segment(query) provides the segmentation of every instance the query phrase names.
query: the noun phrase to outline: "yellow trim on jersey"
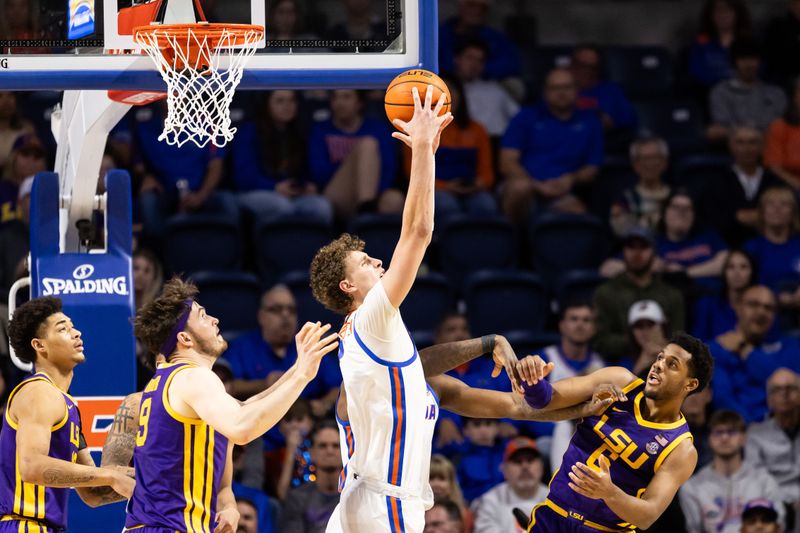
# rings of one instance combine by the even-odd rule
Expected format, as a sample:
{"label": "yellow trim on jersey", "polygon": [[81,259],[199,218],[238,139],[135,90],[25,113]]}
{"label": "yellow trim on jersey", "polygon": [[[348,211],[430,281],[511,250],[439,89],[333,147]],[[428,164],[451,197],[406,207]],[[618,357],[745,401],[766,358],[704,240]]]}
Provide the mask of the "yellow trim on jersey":
{"label": "yellow trim on jersey", "polygon": [[18,450],[15,453],[15,477],[14,500],[14,505],[13,509],[15,514],[22,515],[22,504],[21,506],[22,498],[22,483],[20,470],[19,465]]}
{"label": "yellow trim on jersey", "polygon": [[203,521],[203,532],[210,532],[210,521],[211,499],[211,494],[213,485],[214,461],[215,432],[210,426],[206,425],[208,433],[208,450],[204,457],[207,465],[206,477],[203,484],[205,488],[205,498],[203,505],[205,515]]}
{"label": "yellow trim on jersey", "polygon": [[127,528],[124,528],[123,531],[131,531],[137,529],[139,529],[145,527],[145,525],[141,524],[143,525],[139,525]]}
{"label": "yellow trim on jersey", "polygon": [[534,506],[534,507],[531,512],[531,515],[528,526],[525,533],[529,533],[536,522],[535,515],[536,510],[545,505],[545,502],[543,502]]}
{"label": "yellow trim on jersey", "polygon": [[572,515],[564,509],[553,502],[548,498],[541,504],[549,508],[564,518],[567,518],[575,520],[590,528],[605,532],[620,533],[633,531],[630,529],[613,529],[580,517]]}
{"label": "yellow trim on jersey", "polygon": [[643,379],[637,378],[635,380],[623,388],[623,392],[627,394],[629,392],[634,389],[638,386],[643,383]]}
{"label": "yellow trim on jersey", "polygon": [[203,472],[206,462],[205,451],[207,443],[206,438],[207,427],[206,425],[195,428],[194,449],[194,461],[192,479],[191,478],[193,507],[192,514],[192,526],[195,531],[205,533],[203,526],[203,516],[205,509],[203,506],[203,495],[204,483]]}
{"label": "yellow trim on jersey", "polygon": [[45,487],[42,485],[37,485],[37,501],[38,505],[37,510],[37,519],[45,519]]}
{"label": "yellow trim on jersey", "polygon": [[[15,387],[9,395],[6,405],[5,418],[10,427],[16,431],[18,430],[18,424],[11,419],[9,415],[11,402],[16,393],[24,386],[32,382],[41,381],[48,383],[57,389],[60,394],[65,394],[53,384],[49,377],[37,376],[38,377],[25,379]],[[51,433],[59,429],[65,424],[68,417],[68,410],[66,402],[64,403],[65,415],[63,419],[51,428]]]}
{"label": "yellow trim on jersey", "polygon": [[689,432],[685,432],[673,440],[659,455],[655,463],[654,468],[654,472],[657,472],[661,465],[667,457],[680,443],[688,438],[693,440],[693,435]]}
{"label": "yellow trim on jersey", "polygon": [[14,521],[19,522],[18,526],[17,533],[49,533],[52,531],[47,526],[36,521],[24,518],[24,517],[12,515],[5,515],[0,518],[0,522]]}
{"label": "yellow trim on jersey", "polygon": [[634,413],[638,424],[642,426],[654,429],[676,429],[687,423],[681,412],[680,418],[678,421],[670,423],[657,423],[648,421],[642,416],[640,408],[640,402],[644,396],[644,392],[638,393],[634,399]]}
{"label": "yellow trim on jersey", "polygon": [[187,533],[194,533],[191,523],[191,512],[192,500],[190,488],[191,462],[191,446],[192,442],[191,435],[193,428],[193,424],[184,424],[184,467],[183,471],[184,491],[184,497],[186,504],[184,511],[184,522],[187,528]]}
{"label": "yellow trim on jersey", "polygon": [[168,415],[177,421],[186,424],[203,424],[202,420],[198,418],[192,418],[184,416],[176,412],[170,404],[168,398],[168,392],[171,382],[175,375],[188,368],[194,368],[194,365],[186,365],[171,373],[168,377],[164,385],[162,396],[162,402],[166,411],[167,411]]}

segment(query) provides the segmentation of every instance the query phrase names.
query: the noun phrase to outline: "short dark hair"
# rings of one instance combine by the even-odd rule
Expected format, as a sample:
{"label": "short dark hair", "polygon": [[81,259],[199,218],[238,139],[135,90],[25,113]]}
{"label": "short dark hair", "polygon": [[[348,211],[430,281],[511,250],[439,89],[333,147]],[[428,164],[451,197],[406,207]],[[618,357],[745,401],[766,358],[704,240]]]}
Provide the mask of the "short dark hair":
{"label": "short dark hair", "polygon": [[730,51],[731,60],[735,64],[737,60],[744,58],[760,58],[762,55],[758,44],[753,39],[740,39],[735,41],[731,44]]}
{"label": "short dark hair", "polygon": [[735,411],[722,409],[714,412],[709,419],[708,424],[709,430],[719,426],[725,425],[730,426],[740,431],[744,432],[746,428],[746,423],[743,417]]}
{"label": "short dark hair", "polygon": [[330,419],[322,419],[316,422],[310,434],[311,438],[312,445],[316,445],[316,439],[318,434],[322,431],[328,429],[332,430],[338,433],[338,426],[336,422]]}
{"label": "short dark hair", "polygon": [[[162,347],[186,309],[185,304],[187,299],[194,299],[198,292],[197,287],[190,282],[184,281],[178,277],[174,277],[165,284],[161,295],[142,307],[137,314],[134,320],[134,333],[148,351],[155,354],[160,353]],[[172,354],[161,354],[168,357]]]}
{"label": "short dark hair", "polygon": [[298,420],[312,416],[310,402],[303,398],[298,398],[286,412],[282,419],[284,421],[289,421]]}
{"label": "short dark hair", "polygon": [[488,57],[490,50],[488,43],[483,39],[476,37],[466,37],[458,40],[456,44],[455,51],[455,56],[461,55],[466,50],[470,48],[477,48],[483,51],[484,55]]}
{"label": "short dark hair", "polygon": [[447,513],[449,519],[455,521],[461,522],[463,519],[461,510],[457,504],[450,499],[446,498],[436,502],[433,507],[437,507],[438,506],[444,508]]}
{"label": "short dark hair", "polygon": [[42,328],[49,317],[62,311],[62,302],[59,298],[47,296],[33,299],[23,304],[15,310],[12,318],[8,326],[8,335],[10,343],[18,358],[27,363],[35,363],[37,358],[36,352],[31,345],[31,340],[42,335]]}
{"label": "short dark hair", "polygon": [[571,297],[563,299],[565,300],[559,304],[559,320],[563,320],[565,317],[568,310],[573,309],[586,307],[593,311],[594,309],[593,302],[587,298],[581,297]]}
{"label": "short dark hair", "polygon": [[707,345],[700,340],[684,332],[677,332],[672,335],[667,344],[674,344],[680,347],[689,353],[691,357],[688,362],[689,374],[692,377],[698,379],[698,387],[689,393],[690,395],[701,391],[707,386],[711,379],[714,363],[713,358]]}

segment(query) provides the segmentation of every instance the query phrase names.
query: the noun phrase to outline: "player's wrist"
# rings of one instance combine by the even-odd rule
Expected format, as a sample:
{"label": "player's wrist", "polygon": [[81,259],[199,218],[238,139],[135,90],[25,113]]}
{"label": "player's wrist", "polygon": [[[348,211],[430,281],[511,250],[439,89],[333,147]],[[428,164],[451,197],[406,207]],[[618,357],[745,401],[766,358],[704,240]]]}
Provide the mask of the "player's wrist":
{"label": "player's wrist", "polygon": [[481,345],[482,353],[486,354],[487,353],[493,353],[497,343],[497,336],[494,334],[488,334],[490,335],[485,335],[481,337]]}
{"label": "player's wrist", "polygon": [[524,398],[530,407],[537,409],[542,409],[551,403],[553,390],[550,382],[546,379],[540,379],[536,384],[530,385],[524,381],[522,382],[522,386],[524,393]]}

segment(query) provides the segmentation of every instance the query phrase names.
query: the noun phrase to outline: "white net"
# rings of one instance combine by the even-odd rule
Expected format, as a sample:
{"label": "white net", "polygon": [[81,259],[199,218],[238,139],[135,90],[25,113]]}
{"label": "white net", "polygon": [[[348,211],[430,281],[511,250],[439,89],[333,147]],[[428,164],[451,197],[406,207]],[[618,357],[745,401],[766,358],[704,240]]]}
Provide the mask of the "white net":
{"label": "white net", "polygon": [[165,140],[168,144],[180,146],[190,141],[201,147],[210,142],[219,147],[223,146],[233,138],[237,128],[231,126],[230,107],[235,90],[241,80],[245,64],[255,52],[257,43],[263,36],[263,28],[256,26],[243,26],[200,23],[192,25],[148,27],[142,31],[136,29],[134,38],[153,60],[167,85],[167,99],[168,113],[159,140]]}

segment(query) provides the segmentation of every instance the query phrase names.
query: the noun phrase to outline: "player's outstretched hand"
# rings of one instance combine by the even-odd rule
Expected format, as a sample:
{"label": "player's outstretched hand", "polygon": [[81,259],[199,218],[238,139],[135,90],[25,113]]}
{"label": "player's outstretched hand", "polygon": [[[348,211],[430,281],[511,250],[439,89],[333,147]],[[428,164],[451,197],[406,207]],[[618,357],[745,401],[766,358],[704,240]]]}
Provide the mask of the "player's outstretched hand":
{"label": "player's outstretched hand", "polygon": [[115,469],[107,468],[112,471],[112,481],[110,485],[113,490],[118,494],[128,499],[132,496],[135,486],[135,480],[125,472]]}
{"label": "player's outstretched hand", "polygon": [[585,403],[582,416],[591,416],[600,414],[610,405],[617,401],[626,401],[627,398],[623,390],[612,384],[600,384],[596,388],[590,401]]}
{"label": "player's outstretched hand", "polygon": [[579,462],[571,467],[571,472],[568,473],[570,480],[569,487],[579,494],[592,499],[601,499],[612,494],[614,487],[610,474],[610,464],[608,460],[604,455],[600,455],[598,459],[598,469],[592,468],[583,463]]}
{"label": "player's outstretched hand", "polygon": [[498,377],[504,368],[511,382],[514,391],[525,394],[521,384],[521,380],[517,368],[518,359],[513,349],[507,339],[500,335],[495,336],[495,343],[492,355],[495,365],[491,375],[494,378]]}
{"label": "player's outstretched hand", "polygon": [[216,525],[213,533],[236,533],[237,531],[240,514],[236,508],[228,507],[216,513]]}
{"label": "player's outstretched hand", "polygon": [[338,335],[334,333],[322,338],[323,334],[330,330],[331,326],[330,324],[321,325],[320,322],[313,323],[307,322],[296,335],[297,355],[297,359],[295,364],[296,370],[303,379],[310,381],[316,377],[322,357],[338,347]]}
{"label": "player's outstretched hand", "polygon": [[547,376],[553,369],[555,365],[551,362],[546,362],[538,355],[530,355],[517,362],[516,368],[521,380],[530,385],[534,385]]}
{"label": "player's outstretched hand", "polygon": [[407,122],[395,118],[393,124],[402,131],[392,132],[393,137],[400,140],[412,149],[415,141],[432,143],[434,153],[438,148],[441,133],[453,119],[452,113],[448,112],[440,116],[439,114],[446,102],[446,95],[442,93],[435,107],[432,107],[433,86],[429,85],[426,89],[425,101],[424,106],[421,102],[419,93],[416,87],[411,88],[415,107],[415,111],[411,121]]}

